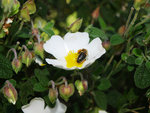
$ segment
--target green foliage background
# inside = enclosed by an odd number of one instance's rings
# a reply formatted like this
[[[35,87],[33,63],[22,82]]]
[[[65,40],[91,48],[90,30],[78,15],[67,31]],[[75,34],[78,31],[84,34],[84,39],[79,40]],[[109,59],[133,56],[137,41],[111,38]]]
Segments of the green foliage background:
[[[145,3],[140,6],[140,10],[134,9],[130,19],[128,19],[132,7],[135,4],[133,0],[66,0],[35,0],[36,8],[36,12],[30,16],[32,20],[39,16],[48,22],[44,28],[39,30],[41,32],[45,32],[49,38],[54,34],[58,34],[63,36],[68,32],[66,28],[78,18],[82,18],[83,22],[79,31],[84,32],[84,31],[89,33],[91,40],[97,37],[100,37],[102,41],[107,43],[110,47],[104,55],[89,67],[80,71],[88,82],[88,89],[81,97],[78,93],[77,88],[73,96],[72,95],[67,103],[59,97],[60,100],[67,105],[67,113],[98,113],[98,109],[103,109],[111,113],[124,113],[129,112],[148,113],[149,109],[150,85],[150,24],[150,7],[149,0],[145,1]],[[58,78],[62,76],[66,77],[67,81],[74,84],[75,80],[80,80],[80,75],[73,77],[70,75],[75,71],[66,71],[46,64],[45,60],[42,61],[47,65],[41,67],[33,61],[29,67],[23,64],[22,69],[16,74],[13,70],[11,64],[14,57],[12,53],[6,58],[8,50],[12,48],[16,48],[18,54],[22,45],[26,45],[29,50],[33,50],[33,45],[28,45],[29,41],[34,42],[34,39],[32,35],[32,26],[30,21],[24,23],[21,29],[20,28],[22,21],[18,20],[19,12],[13,16],[13,22],[9,30],[9,34],[0,38],[0,88],[2,88],[6,80],[13,81],[14,85],[18,92],[18,99],[16,105],[10,104],[4,97],[2,91],[0,94],[0,113],[22,113],[21,106],[26,105],[33,97],[42,97],[50,107],[55,106],[50,103],[48,97],[49,81],[52,80],[57,81]],[[100,7],[98,19],[92,20],[92,12],[99,6]],[[119,28],[124,25],[128,25],[128,29],[119,31]],[[2,7],[0,10],[0,20],[2,20],[4,13]],[[19,0],[21,5],[20,9],[21,11],[22,6],[26,1],[24,0]],[[16,46],[17,42],[21,43],[17,46]],[[48,56],[45,51],[44,56]],[[125,23],[129,20],[129,24]]]

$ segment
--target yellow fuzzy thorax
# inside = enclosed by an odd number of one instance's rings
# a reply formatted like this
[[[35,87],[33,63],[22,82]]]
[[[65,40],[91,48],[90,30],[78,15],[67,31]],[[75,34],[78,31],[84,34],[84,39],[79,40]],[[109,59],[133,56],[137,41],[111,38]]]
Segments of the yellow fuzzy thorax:
[[[67,56],[65,58],[66,62],[66,66],[67,68],[78,67],[82,67],[82,66],[84,62],[78,63],[77,64],[78,53],[76,53],[73,51],[69,51]]]

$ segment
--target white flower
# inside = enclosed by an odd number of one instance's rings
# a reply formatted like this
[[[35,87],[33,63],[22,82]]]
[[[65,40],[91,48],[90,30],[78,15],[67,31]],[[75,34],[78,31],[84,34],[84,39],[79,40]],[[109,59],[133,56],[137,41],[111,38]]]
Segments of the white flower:
[[[44,50],[49,53],[53,55],[56,59],[48,59],[47,57],[46,62],[49,64],[51,64],[56,67],[61,68],[68,70],[78,69],[82,69],[89,66],[90,65],[97,59],[102,56],[105,52],[105,50],[102,45],[100,38],[96,38],[89,43],[90,37],[89,39],[89,34],[85,32],[77,32],[75,33],[67,33],[62,39],[60,36],[56,35],[52,36],[44,45]],[[77,62],[77,60],[81,54],[81,52],[79,52],[83,50],[86,50],[87,52],[86,57],[84,56],[85,58],[82,57],[82,60],[79,60],[82,62]]]
[[[99,113],[109,113],[103,110],[99,110]]]
[[[45,106],[45,103],[43,99],[41,98],[35,98],[31,100],[30,103],[30,104],[22,106],[22,111],[25,113],[65,113],[66,111],[66,106],[64,104],[60,103],[60,102],[57,98],[56,104],[54,108],[51,108],[47,106]]]

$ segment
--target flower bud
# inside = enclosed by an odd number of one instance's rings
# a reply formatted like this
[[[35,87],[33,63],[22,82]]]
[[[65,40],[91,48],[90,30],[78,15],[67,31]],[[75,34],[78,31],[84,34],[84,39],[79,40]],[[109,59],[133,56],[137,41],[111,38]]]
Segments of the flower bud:
[[[124,34],[125,30],[125,25],[124,25],[120,27],[118,31],[119,34],[122,35]]]
[[[49,97],[51,103],[54,104],[55,103],[58,96],[58,92],[57,89],[50,88],[49,91],[48,97]]]
[[[109,50],[111,45],[109,41],[105,41],[103,42],[102,43],[103,47],[107,50]]]
[[[14,0],[2,0],[1,2],[1,6],[4,12],[6,13],[7,11],[7,13],[11,12],[11,10],[14,4]]]
[[[99,16],[99,11],[100,7],[99,6],[93,11],[92,16],[93,19],[97,19]]]
[[[75,85],[78,91],[80,96],[82,96],[84,93],[88,88],[88,82],[85,80],[79,81],[81,80],[77,80],[75,83]]]
[[[17,73],[16,74],[21,70],[22,64],[21,59],[18,59],[14,58],[12,62],[12,66],[13,70]]]
[[[38,28],[36,29],[40,28],[44,28],[47,23],[46,20],[45,20],[40,17],[36,17],[34,20],[34,26],[33,24],[34,28]]]
[[[25,22],[31,21],[30,20],[29,9],[28,11],[27,7],[23,7],[25,8],[22,8],[20,12],[19,19],[24,21]]]
[[[19,12],[20,2],[18,0],[14,0],[14,6],[13,4],[12,10],[10,16],[12,16],[18,13]]]
[[[34,51],[36,55],[39,55],[43,60],[44,58],[44,53],[43,44],[45,43],[41,42],[39,43],[35,43],[34,47]]]
[[[3,11],[9,13],[9,16],[12,16],[16,14],[17,13],[18,13],[20,5],[20,2],[17,0],[2,0],[2,5]]]
[[[12,84],[7,80],[5,83],[4,87],[2,89],[3,93],[5,97],[6,98],[7,98],[9,102],[15,105],[15,104],[17,100],[18,95],[16,90]]]
[[[142,4],[146,3],[146,0],[134,0],[134,8],[137,10],[139,10]]]
[[[68,85],[61,85],[59,88],[59,92],[61,97],[67,102],[72,95],[73,95],[74,91],[74,85],[72,83]]]
[[[30,14],[34,14],[36,11],[36,6],[34,0],[30,0],[26,1],[23,5],[23,8],[27,7],[26,8],[28,9],[29,13]]]
[[[33,60],[33,56],[32,52],[31,52],[27,50],[24,51],[26,52],[22,52],[22,63],[26,64],[27,68],[30,64],[31,66],[31,64]]]
[[[74,22],[68,27],[69,31],[73,33],[78,31],[80,28],[82,24],[83,19],[79,19],[81,18],[78,19]]]

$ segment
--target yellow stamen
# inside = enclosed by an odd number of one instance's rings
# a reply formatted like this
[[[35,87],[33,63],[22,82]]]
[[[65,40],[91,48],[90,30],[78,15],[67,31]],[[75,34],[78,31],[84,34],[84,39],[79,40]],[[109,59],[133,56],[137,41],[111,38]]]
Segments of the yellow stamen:
[[[82,66],[84,62],[78,63],[77,64],[78,53],[74,53],[74,51],[69,51],[68,55],[65,57],[66,62],[67,62],[66,66],[67,68],[78,67],[82,67]]]

